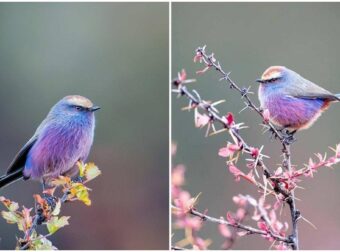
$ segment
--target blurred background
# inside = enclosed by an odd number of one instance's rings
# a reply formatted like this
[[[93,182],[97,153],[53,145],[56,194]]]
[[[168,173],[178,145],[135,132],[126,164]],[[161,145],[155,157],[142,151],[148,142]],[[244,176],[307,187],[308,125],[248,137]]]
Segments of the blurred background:
[[[251,144],[259,147],[264,145],[264,153],[272,157],[267,162],[269,166],[276,167],[281,160],[279,143],[269,141],[269,134],[262,135],[259,117],[248,110],[238,113],[244,106],[239,95],[218,81],[219,77],[214,71],[209,71],[202,76],[195,76],[195,71],[202,69],[202,65],[193,63],[194,50],[199,46],[206,44],[208,53],[213,51],[225,70],[233,72],[230,77],[241,86],[251,86],[255,92],[253,99],[258,105],[257,92],[258,85],[254,82],[266,68],[272,65],[284,65],[296,71],[308,79],[333,92],[340,93],[340,45],[340,3],[173,3],[172,14],[172,76],[175,77],[178,71],[185,67],[189,78],[197,78],[198,82],[188,86],[197,90],[204,99],[216,101],[225,98],[227,102],[219,106],[221,113],[233,112],[237,122],[245,122],[250,128],[242,131],[243,136]],[[231,197],[240,193],[258,196],[255,188],[242,181],[236,184],[233,177],[226,168],[224,159],[217,155],[219,149],[225,145],[227,138],[225,134],[204,138],[205,129],[199,130],[194,128],[193,113],[183,112],[180,108],[187,105],[185,98],[176,100],[176,95],[172,95],[172,138],[179,145],[173,164],[184,163],[187,167],[185,188],[193,195],[202,192],[198,206],[200,210],[208,209],[210,215],[217,217],[225,215],[227,211],[236,209]],[[340,205],[340,165],[334,169],[322,168],[313,179],[305,178],[300,185],[306,190],[297,190],[296,195],[300,200],[297,205],[303,216],[317,226],[317,231],[304,221],[299,221],[300,245],[301,249],[340,249],[340,221],[339,215]],[[293,155],[292,162],[300,167],[317,152],[333,154],[328,148],[340,142],[339,128],[340,104],[334,104],[311,129],[297,134],[298,141],[292,147]],[[272,244],[254,235],[242,238],[235,243],[234,249],[267,249]],[[216,224],[207,223],[202,230],[201,237],[213,239],[212,249],[220,249],[224,240],[219,233]],[[174,230],[173,241],[179,241],[183,236],[182,232]],[[244,163],[240,162],[237,166],[246,171]],[[283,218],[289,220],[286,208]]]
[[[1,174],[5,172],[7,167],[18,150],[33,134],[36,128],[56,102],[66,95],[75,94],[86,96],[102,108],[96,115],[97,123],[95,140],[89,160],[95,162],[102,171],[102,175],[90,183],[92,206],[88,207],[79,202],[63,205],[62,214],[71,217],[69,225],[50,237],[55,246],[60,249],[168,249],[168,84],[168,10],[168,3],[0,3],[0,98],[1,102],[0,167]],[[2,190],[0,194],[29,207],[33,206],[32,194],[42,192],[39,183],[30,181],[26,182],[21,181]],[[21,237],[15,225],[6,224],[0,217],[0,249],[14,249],[16,242],[16,236]]]

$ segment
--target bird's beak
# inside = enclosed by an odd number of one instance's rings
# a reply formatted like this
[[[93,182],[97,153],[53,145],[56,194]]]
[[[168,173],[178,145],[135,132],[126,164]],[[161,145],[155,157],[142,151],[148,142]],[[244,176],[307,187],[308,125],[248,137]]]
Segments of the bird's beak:
[[[256,82],[263,83],[264,83],[264,80],[260,79],[256,79]]]
[[[89,109],[92,113],[93,112],[100,109],[100,107],[98,106],[93,106]]]

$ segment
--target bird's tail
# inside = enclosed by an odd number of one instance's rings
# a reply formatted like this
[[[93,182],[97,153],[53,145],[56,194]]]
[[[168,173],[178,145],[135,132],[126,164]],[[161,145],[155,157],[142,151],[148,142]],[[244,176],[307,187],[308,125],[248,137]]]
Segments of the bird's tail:
[[[18,171],[8,174],[6,174],[0,177],[0,188],[2,188],[22,178],[23,178],[23,174],[22,170],[18,170]]]
[[[335,95],[338,99],[340,102],[340,92],[339,94],[335,94]]]

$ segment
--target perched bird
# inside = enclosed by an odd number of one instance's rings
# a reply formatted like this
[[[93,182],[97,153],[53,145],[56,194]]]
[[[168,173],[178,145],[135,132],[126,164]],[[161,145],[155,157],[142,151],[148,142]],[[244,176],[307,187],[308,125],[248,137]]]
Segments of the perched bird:
[[[21,178],[26,179],[30,178],[42,181],[43,185],[48,185],[51,179],[55,178],[61,175],[73,176],[77,174],[78,170],[76,165],[77,161],[85,161],[90,151],[94,136],[95,121],[94,112],[100,108],[94,105],[89,99],[78,95],[72,95],[65,97],[53,106],[47,116],[39,126],[33,136],[23,147],[15,157],[8,169],[5,175],[0,177],[0,188],[5,186]]]
[[[307,129],[320,117],[321,113],[327,109],[331,103],[340,101],[340,94],[334,94],[304,78],[297,73],[283,66],[271,66],[263,73],[261,79],[255,80],[260,83],[258,95],[262,109],[269,111],[269,119],[274,125],[293,131],[289,133],[294,133],[298,130]]]

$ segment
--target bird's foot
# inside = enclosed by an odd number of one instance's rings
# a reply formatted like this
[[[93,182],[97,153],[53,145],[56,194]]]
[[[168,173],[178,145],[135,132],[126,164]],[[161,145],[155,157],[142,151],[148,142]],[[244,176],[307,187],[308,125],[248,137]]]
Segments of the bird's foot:
[[[284,144],[289,145],[293,143],[297,140],[295,136],[296,130],[292,131],[290,131],[286,129],[282,129],[281,131],[283,138],[283,143],[286,143]]]
[[[284,144],[289,145],[293,143],[298,140],[295,138],[295,134],[297,130],[291,131],[290,132],[287,128],[283,127],[284,128],[276,128],[275,127],[276,131],[274,129],[270,129],[271,137],[271,139],[276,139],[280,136],[277,135],[277,132],[279,132],[283,138],[282,141]]]

